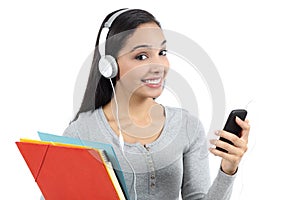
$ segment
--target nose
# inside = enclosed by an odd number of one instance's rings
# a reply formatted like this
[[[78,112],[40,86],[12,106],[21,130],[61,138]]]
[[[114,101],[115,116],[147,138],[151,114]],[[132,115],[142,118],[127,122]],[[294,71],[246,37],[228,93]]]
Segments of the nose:
[[[150,64],[149,67],[149,72],[154,75],[157,76],[161,76],[165,73],[167,72],[168,67],[164,65],[156,63],[157,64]]]
[[[163,73],[168,71],[169,65],[169,63],[167,57],[157,56],[159,57],[157,57],[153,59],[152,60],[151,64],[149,63],[150,72],[154,74],[159,74],[159,75]]]

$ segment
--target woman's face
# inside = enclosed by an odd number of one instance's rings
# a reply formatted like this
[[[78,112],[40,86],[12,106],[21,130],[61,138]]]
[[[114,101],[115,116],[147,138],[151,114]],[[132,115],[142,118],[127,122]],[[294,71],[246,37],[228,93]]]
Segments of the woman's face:
[[[120,78],[117,84],[124,90],[132,95],[137,95],[144,98],[156,98],[162,93],[164,81],[169,68],[169,63],[166,54],[166,41],[162,31],[158,25],[154,23],[144,23],[146,24],[141,24],[127,40],[123,48],[120,50],[117,61],[119,66],[119,72]]]

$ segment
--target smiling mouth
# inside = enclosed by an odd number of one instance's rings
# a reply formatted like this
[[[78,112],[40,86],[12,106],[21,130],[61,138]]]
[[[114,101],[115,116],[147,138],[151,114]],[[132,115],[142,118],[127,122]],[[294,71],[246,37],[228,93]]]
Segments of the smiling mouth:
[[[158,78],[154,79],[144,79],[141,81],[147,84],[154,84],[152,85],[160,84],[162,79],[163,78]]]

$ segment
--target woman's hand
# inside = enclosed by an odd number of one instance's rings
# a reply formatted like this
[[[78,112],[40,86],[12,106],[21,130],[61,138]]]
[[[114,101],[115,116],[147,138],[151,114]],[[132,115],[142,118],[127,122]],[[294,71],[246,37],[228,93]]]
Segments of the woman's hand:
[[[222,157],[221,167],[223,171],[227,174],[232,175],[236,172],[239,164],[243,156],[247,150],[248,138],[249,133],[250,129],[249,121],[248,120],[242,121],[240,118],[236,117],[236,122],[242,129],[240,138],[237,136],[231,133],[221,130],[223,131],[218,131],[215,133],[219,136],[229,140],[234,144],[232,145],[230,144],[220,140],[211,140],[211,143],[217,147],[219,147],[228,151],[228,153],[220,151],[215,148],[210,148],[211,153],[215,154],[214,155]]]

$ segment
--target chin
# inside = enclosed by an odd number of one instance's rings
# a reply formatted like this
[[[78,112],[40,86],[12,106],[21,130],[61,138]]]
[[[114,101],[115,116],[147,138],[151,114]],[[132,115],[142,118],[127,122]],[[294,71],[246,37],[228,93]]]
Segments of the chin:
[[[150,98],[154,99],[159,97],[159,95],[160,97],[163,91],[163,87],[152,89],[154,88],[150,89],[145,87],[141,88],[139,88],[141,89],[136,91],[136,95],[137,95],[144,98]]]
[[[162,93],[162,91],[158,91],[156,92],[150,92],[140,93],[139,97],[140,96],[146,98],[150,98],[154,99],[159,97]]]
[[[148,95],[150,96],[147,97],[155,99],[159,97],[160,95],[161,97],[162,91],[159,92]]]

